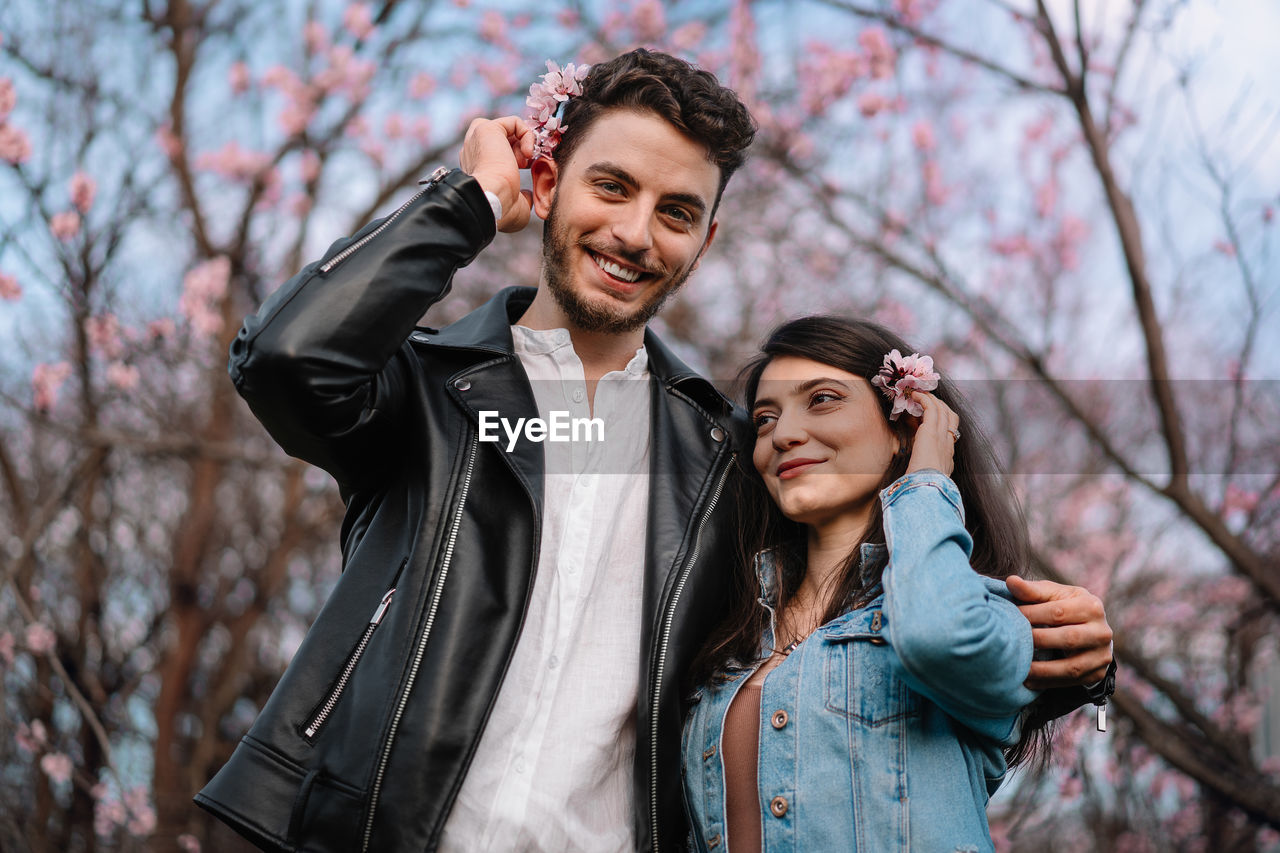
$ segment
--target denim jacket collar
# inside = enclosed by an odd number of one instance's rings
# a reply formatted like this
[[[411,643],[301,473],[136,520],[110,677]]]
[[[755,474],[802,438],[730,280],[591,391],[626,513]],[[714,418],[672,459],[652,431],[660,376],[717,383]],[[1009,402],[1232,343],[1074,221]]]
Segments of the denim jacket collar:
[[[757,552],[754,558],[754,568],[760,592],[759,604],[771,610],[776,606],[778,598],[778,576],[777,546]],[[886,564],[888,559],[888,550],[886,545],[879,543],[862,543],[860,550],[860,567],[865,579],[869,580],[874,571]]]

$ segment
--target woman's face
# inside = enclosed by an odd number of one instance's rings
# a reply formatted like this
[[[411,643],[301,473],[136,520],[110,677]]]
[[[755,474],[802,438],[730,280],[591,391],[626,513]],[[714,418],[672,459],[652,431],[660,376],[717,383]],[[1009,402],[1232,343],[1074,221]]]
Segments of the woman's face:
[[[790,355],[772,359],[762,374],[752,415],[758,433],[752,460],[774,500],[788,519],[813,526],[825,526],[835,522],[864,522],[869,516],[883,477],[899,444],[880,408],[876,390],[864,378],[822,363]]]

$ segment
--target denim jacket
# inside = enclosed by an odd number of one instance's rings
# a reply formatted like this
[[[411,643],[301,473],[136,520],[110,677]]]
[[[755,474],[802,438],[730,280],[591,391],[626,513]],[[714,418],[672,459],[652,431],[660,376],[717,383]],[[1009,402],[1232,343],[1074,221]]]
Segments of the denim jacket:
[[[881,493],[886,546],[864,546],[862,562],[888,559],[878,597],[820,627],[764,679],[761,692],[758,786],[764,851],[993,851],[984,807],[1007,771],[1002,749],[1019,741],[1021,712],[1037,695],[1023,686],[1034,653],[1030,625],[1012,603],[1004,583],[977,575],[968,564],[973,544],[963,525],[963,507],[955,484],[939,472],[927,470],[905,475]],[[724,773],[720,752],[723,724],[730,702],[759,663],[698,689],[683,732],[683,769],[695,851],[723,850],[726,835]],[[756,558],[763,605],[772,612],[776,597],[775,567],[770,552]],[[773,647],[772,626],[762,640],[761,655]]]

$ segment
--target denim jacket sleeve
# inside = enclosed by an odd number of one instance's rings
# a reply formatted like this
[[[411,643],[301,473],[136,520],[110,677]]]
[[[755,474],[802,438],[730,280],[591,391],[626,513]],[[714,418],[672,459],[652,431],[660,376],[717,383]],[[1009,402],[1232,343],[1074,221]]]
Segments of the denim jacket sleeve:
[[[957,486],[939,471],[925,470],[903,476],[881,493],[885,534],[890,556],[884,575],[886,630],[904,669],[909,687],[928,697],[965,726],[1003,742],[1016,740],[1018,714],[1037,694],[1022,685],[1029,672],[1033,650],[1031,626],[1012,602],[994,593],[969,564],[973,543],[963,524],[963,508]]]

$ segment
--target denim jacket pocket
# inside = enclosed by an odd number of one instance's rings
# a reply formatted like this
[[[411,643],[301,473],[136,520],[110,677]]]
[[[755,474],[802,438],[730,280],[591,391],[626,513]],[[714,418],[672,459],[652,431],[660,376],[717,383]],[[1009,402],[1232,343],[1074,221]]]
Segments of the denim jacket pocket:
[[[823,639],[823,679],[825,707],[866,726],[877,727],[920,714],[919,696],[909,689],[899,675],[900,665],[892,648],[886,641],[885,618],[878,605],[854,612],[819,629]]]

